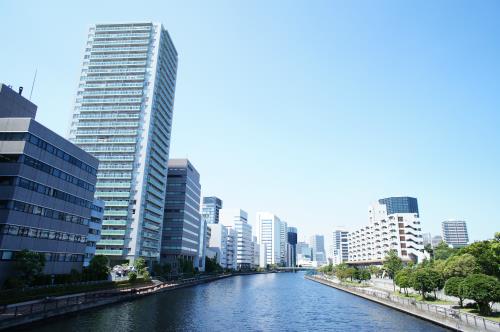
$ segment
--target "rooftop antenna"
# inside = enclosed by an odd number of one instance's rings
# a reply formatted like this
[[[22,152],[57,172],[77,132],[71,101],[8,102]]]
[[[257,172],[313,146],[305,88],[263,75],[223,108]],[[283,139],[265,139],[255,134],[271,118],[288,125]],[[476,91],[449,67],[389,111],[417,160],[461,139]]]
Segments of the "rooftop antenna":
[[[37,74],[37,70],[36,68],[33,81],[31,89],[30,94],[29,100],[31,101],[32,94],[34,87]]]

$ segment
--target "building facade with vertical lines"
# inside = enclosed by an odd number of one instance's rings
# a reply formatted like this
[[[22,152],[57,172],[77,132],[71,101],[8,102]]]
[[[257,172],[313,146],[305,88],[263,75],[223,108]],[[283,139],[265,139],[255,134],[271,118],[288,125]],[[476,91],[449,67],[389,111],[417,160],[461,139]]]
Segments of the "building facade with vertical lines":
[[[126,23],[122,24],[97,24],[90,27],[84,55],[82,68],[69,135],[71,141],[100,160],[96,188],[96,197],[105,202],[101,239],[97,244],[96,254],[106,255],[113,264],[142,257],[149,261],[159,260],[160,252],[168,163],[178,59],[177,52],[167,31],[159,23]]]

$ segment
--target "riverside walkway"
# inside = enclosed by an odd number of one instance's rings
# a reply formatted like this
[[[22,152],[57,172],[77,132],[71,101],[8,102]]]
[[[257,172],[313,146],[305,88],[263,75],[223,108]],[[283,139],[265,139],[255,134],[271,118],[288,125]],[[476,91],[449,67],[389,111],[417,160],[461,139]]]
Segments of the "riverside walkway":
[[[358,287],[341,284],[339,280],[318,275],[312,276],[305,276],[305,278],[350,293],[395,309],[435,323],[441,325],[450,329],[467,332],[480,331],[500,331],[500,323],[486,319],[482,317],[462,312],[446,307],[448,306],[435,305],[423,302],[396,296],[385,290],[378,289],[373,287]]]

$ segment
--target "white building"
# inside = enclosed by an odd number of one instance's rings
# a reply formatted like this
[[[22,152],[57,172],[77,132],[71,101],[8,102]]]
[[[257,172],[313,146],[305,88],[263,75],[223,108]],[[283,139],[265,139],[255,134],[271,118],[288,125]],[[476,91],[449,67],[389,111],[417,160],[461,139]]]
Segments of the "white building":
[[[466,246],[468,244],[469,240],[466,222],[458,220],[446,220],[442,222],[442,237],[443,241],[449,245],[454,248],[458,248]]]
[[[312,249],[312,260],[317,262],[317,265],[320,266],[326,263],[327,261],[323,235],[313,235],[310,239],[310,245]]]
[[[281,221],[277,216],[269,212],[257,212],[257,238],[261,248],[261,260],[260,264],[263,268],[269,264],[281,264],[281,247]]]
[[[372,264],[381,264],[387,254],[391,250],[396,250],[398,254],[404,261],[411,261],[418,262],[424,259],[423,246],[420,223],[418,213],[399,213],[387,214],[387,209],[385,204],[375,203],[369,207],[369,223],[349,233],[348,238],[349,262],[364,262]]]
[[[139,23],[99,24],[90,27],[84,53],[83,62],[68,140],[99,159],[95,197],[105,202],[102,239],[97,244],[96,254],[106,255],[111,261],[111,265],[128,260],[132,262],[140,256],[151,262],[159,260],[162,234],[169,153],[178,60],[177,52],[168,33],[160,23]]]
[[[210,251],[209,258],[213,253],[217,259],[217,263],[223,268],[227,268],[228,265],[227,260],[227,249],[228,229],[224,225],[220,224],[211,224],[210,228],[209,253]]]
[[[248,213],[240,209],[221,209],[219,212],[219,222],[225,226],[236,231],[237,237],[236,245],[237,249],[236,254],[236,269],[248,269],[252,267],[253,260],[252,237],[252,227],[248,222]]]
[[[332,242],[332,264],[336,265],[340,264],[349,260],[348,240],[348,236],[349,232],[344,229],[338,228],[333,231]]]
[[[311,266],[312,266],[312,248],[305,242],[298,242],[297,245],[297,265],[302,267]]]

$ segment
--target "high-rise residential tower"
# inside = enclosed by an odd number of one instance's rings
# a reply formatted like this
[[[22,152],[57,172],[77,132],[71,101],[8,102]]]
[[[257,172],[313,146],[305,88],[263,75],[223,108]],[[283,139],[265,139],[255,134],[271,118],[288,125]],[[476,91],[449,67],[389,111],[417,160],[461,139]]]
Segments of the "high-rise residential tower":
[[[446,220],[442,222],[442,235],[443,241],[454,248],[458,248],[463,247],[467,245],[469,241],[466,222],[461,220]]]
[[[211,224],[215,224],[219,223],[219,212],[222,208],[223,206],[223,202],[220,198],[213,196],[209,196],[211,197],[203,197],[202,208],[202,216],[209,225]]]
[[[120,24],[97,24],[90,27],[84,55],[82,68],[69,135],[71,141],[97,158],[99,163],[96,197],[105,201],[105,207],[101,241],[97,245],[96,253],[108,256],[112,263],[143,257],[148,261],[159,260],[167,175],[177,67],[177,52],[167,31],[159,23],[124,23]]]
[[[202,225],[200,212],[200,194],[201,190],[200,181],[200,176],[192,164],[186,159],[170,159],[168,163],[168,181],[166,195],[165,210],[163,222],[163,231],[161,249],[161,262],[170,264],[175,270],[180,259],[191,262],[195,268],[200,268],[199,262],[200,241],[204,241],[201,228]]]

